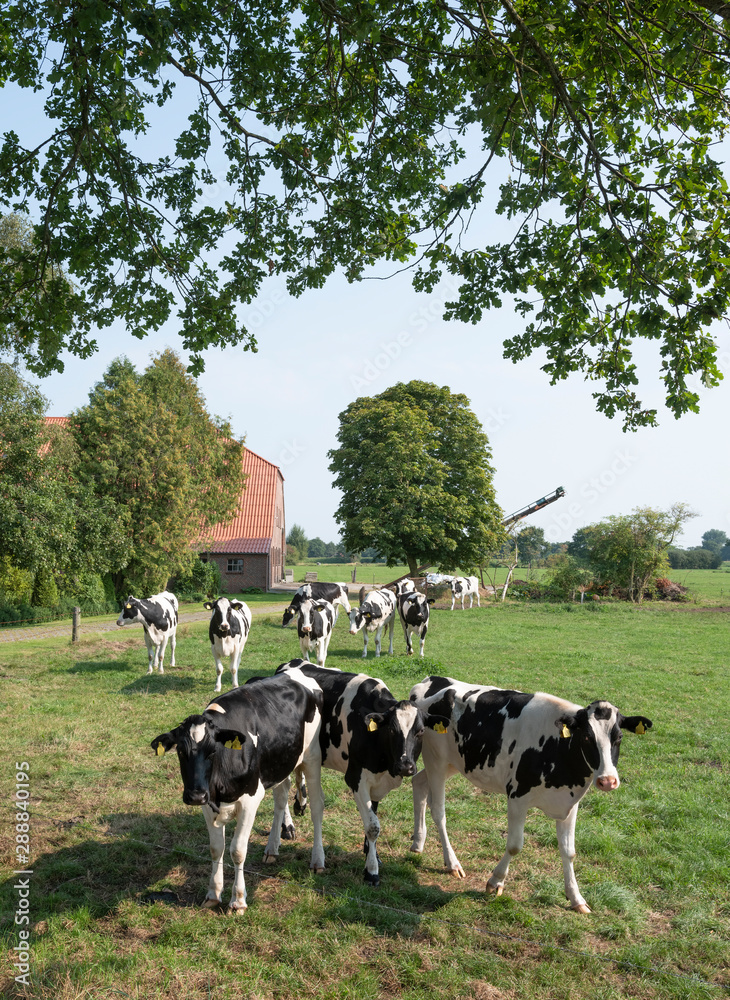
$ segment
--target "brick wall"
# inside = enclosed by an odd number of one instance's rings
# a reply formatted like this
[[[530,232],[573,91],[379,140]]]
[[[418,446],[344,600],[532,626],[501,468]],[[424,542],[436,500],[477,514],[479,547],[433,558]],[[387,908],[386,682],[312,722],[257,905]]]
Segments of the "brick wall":
[[[212,554],[208,557],[217,564],[221,572],[222,578],[226,583],[229,594],[251,587],[259,587],[263,590],[267,590],[267,555],[254,555],[232,556],[216,554]],[[243,559],[243,572],[228,572],[228,559]]]

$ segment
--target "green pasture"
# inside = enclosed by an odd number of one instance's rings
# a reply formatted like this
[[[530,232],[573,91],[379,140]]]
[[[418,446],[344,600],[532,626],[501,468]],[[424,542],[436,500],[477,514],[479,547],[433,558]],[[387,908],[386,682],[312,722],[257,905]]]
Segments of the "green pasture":
[[[485,881],[505,847],[506,801],[477,794],[460,776],[448,784],[447,815],[451,840],[468,876],[460,882],[447,875],[431,820],[425,854],[411,854],[412,806],[408,781],[380,805],[382,882],[377,890],[363,885],[362,825],[340,775],[324,772],[326,874],[310,874],[311,817],[297,819],[298,840],[284,843],[276,866],[261,863],[273,806],[268,795],[260,807],[245,868],[250,908],[238,917],[200,909],[209,877],[208,837],[200,810],[184,806],[176,756],[155,757],[148,743],[154,738],[211,700],[215,674],[204,622],[180,626],[176,667],[149,678],[140,629],[103,633],[72,645],[59,638],[1,645],[3,767],[0,773],[4,875],[0,892],[4,954],[0,996],[51,1000],[133,997],[137,1000],[280,1000],[300,997],[506,1000],[723,997],[730,991],[730,683],[728,679],[728,613],[705,606],[505,605],[484,602],[480,611],[434,609],[424,659],[404,657],[404,637],[396,630],[395,656],[361,661],[361,637],[350,637],[342,615],[331,643],[328,665],[376,674],[401,698],[428,673],[444,673],[469,681],[551,692],[583,704],[602,696],[628,714],[645,713],[655,724],[645,736],[625,735],[619,764],[622,786],[614,793],[589,792],[578,816],[576,875],[593,913],[584,917],[567,910],[553,822],[534,810],[528,819],[525,849],[514,861],[503,897],[486,897]],[[14,981],[12,949],[18,942],[14,815],[8,805],[15,788],[15,761],[29,764],[31,981],[27,987]],[[300,654],[296,632],[280,628],[280,615],[256,615],[239,677],[269,674],[280,662]],[[227,856],[225,898],[230,892],[232,870]]]

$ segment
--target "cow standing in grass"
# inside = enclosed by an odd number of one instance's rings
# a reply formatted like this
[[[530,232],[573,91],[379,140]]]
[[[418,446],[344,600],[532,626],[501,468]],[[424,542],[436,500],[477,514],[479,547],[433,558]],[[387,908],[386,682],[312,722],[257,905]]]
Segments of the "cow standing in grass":
[[[462,610],[464,610],[464,598],[470,596],[470,610],[473,606],[474,595],[477,599],[478,607],[480,606],[479,582],[477,577],[472,576],[470,577],[456,577],[450,582],[452,597],[452,601],[451,610],[453,611],[456,600],[460,598]]]
[[[175,667],[176,628],[178,623],[178,600],[173,593],[165,591],[145,599],[134,598],[131,594],[127,597],[116,623],[119,627],[140,623],[144,630],[144,639],[148,654],[148,674],[152,674],[156,666],[160,674],[164,673],[163,663],[168,641],[171,646],[171,666]]]
[[[231,687],[238,687],[238,671],[242,654],[251,627],[252,615],[248,606],[242,602],[221,597],[214,601],[206,601],[203,607],[212,612],[209,628],[209,636],[217,673],[215,691],[220,693],[222,686],[223,663],[221,658],[228,655],[231,675]]]
[[[349,615],[351,609],[348,597],[348,591],[346,585],[338,583],[319,582],[315,582],[302,585],[295,593],[289,606],[283,613],[282,626],[286,627],[290,622],[298,616],[301,604],[305,600],[309,599],[329,601],[335,607],[335,622],[341,605]]]
[[[384,590],[370,591],[367,595],[362,594],[359,608],[350,610],[350,634],[354,635],[363,628],[364,648],[362,657],[367,658],[368,642],[368,634],[375,632],[376,657],[381,656],[381,641],[383,630],[389,626],[389,654],[393,655],[393,638],[396,604],[395,598],[391,590]]]
[[[429,599],[415,590],[415,584],[409,579],[396,583],[396,603],[406,642],[406,651],[408,656],[413,655],[412,634],[416,633],[419,638],[419,655],[423,657],[430,613],[429,606],[434,603],[434,599]]]
[[[257,678],[214,699],[201,715],[190,716],[174,729],[156,736],[150,744],[159,756],[176,747],[184,789],[183,802],[187,805],[201,805],[209,835],[212,870],[204,907],[216,907],[222,903],[225,825],[234,819],[237,825],[229,848],[235,871],[229,911],[240,914],[247,906],[243,866],[256,813],[266,789],[272,788],[275,806],[274,821],[264,853],[264,863],[273,863],[279,855],[282,822],[287,810],[291,772],[300,769],[308,779],[314,834],[310,868],[322,872],[325,863],[322,835],[323,796],[321,786],[321,752],[319,742],[322,694],[316,683],[297,670],[291,670],[282,676]]]
[[[325,663],[329,644],[336,617],[336,613],[332,604],[325,600],[319,600],[305,599],[300,603],[298,616],[297,627],[302,658],[308,661],[310,651],[314,651],[317,664],[323,667]]]
[[[530,807],[540,808],[546,816],[555,819],[566,894],[572,909],[584,914],[590,911],[578,887],[573,866],[575,854],[575,827],[579,802],[592,786],[603,792],[618,789],[620,782],[616,768],[622,731],[643,734],[653,723],[644,716],[624,717],[616,707],[605,701],[594,701],[585,708],[548,694],[536,694],[468,684],[450,678],[429,677],[411,689],[410,700],[425,713],[435,713],[448,719],[448,727],[442,733],[426,731],[422,747],[424,769],[413,778],[414,814],[413,852],[422,852],[426,837],[425,813],[427,802],[439,834],[446,868],[457,877],[464,877],[464,871],[449,842],[445,818],[445,784],[448,777],[459,772],[481,791],[506,794],[508,821],[506,850],[487,882],[487,892],[501,894],[511,862],[523,847],[526,815]]]

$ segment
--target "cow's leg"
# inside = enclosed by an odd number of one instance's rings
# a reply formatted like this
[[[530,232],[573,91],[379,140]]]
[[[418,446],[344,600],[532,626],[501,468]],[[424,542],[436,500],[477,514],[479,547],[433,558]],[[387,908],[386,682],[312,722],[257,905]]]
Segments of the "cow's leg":
[[[456,595],[452,590],[452,602],[451,609],[449,610],[453,611],[455,605]]]
[[[445,784],[447,779],[455,770],[449,765],[440,763],[433,759],[427,763],[428,770],[427,774],[428,802],[433,820],[437,829],[443,852],[444,865],[451,875],[457,878],[465,878],[465,873],[450,843],[446,828],[445,805]],[[416,806],[416,793],[414,785],[414,818]],[[423,841],[425,841],[425,817],[423,823]],[[414,828],[414,844],[416,839],[416,834]],[[423,794],[422,786],[418,793]]]
[[[147,629],[144,629],[144,639],[148,655],[148,674],[152,674],[156,665],[156,658],[157,650],[153,641]]]
[[[175,666],[175,659],[176,637],[176,630],[177,629],[173,628],[170,634],[171,657],[170,666],[173,667]]]
[[[394,626],[394,616],[392,616],[389,625],[389,655],[393,655],[393,648]]]
[[[309,660],[309,648],[310,650],[309,639],[306,637],[300,637],[300,645],[301,655],[304,660]]]
[[[245,862],[249,838],[259,804],[264,796],[264,788],[261,782],[253,796],[244,795],[238,800],[241,808],[235,832],[231,843],[230,852],[235,871],[234,882],[229,910],[234,913],[239,913],[247,907],[243,867]]]
[[[212,869],[207,893],[203,904],[203,908],[213,908],[221,904],[224,880],[223,873],[223,859],[225,844],[225,826],[214,826],[215,815],[209,807],[203,805],[202,810],[208,830],[210,845],[210,853],[212,861]]]
[[[238,686],[238,672],[243,650],[243,642],[236,647],[230,658],[231,685],[233,689]]]
[[[157,649],[157,664],[160,675],[164,673],[164,667],[163,663],[168,641],[168,634],[165,632]]]
[[[572,909],[580,913],[590,913],[591,911],[579,889],[575,875],[573,864],[575,856],[575,828],[578,806],[577,802],[565,819],[556,821],[556,828],[559,848],[563,865],[565,892]]]
[[[478,607],[480,608],[480,597],[479,590],[477,587],[477,591],[476,594]]]
[[[381,624],[376,631],[375,637],[376,657],[380,657],[381,653],[382,634],[383,630],[383,626]]]
[[[211,647],[216,669],[216,682],[214,690],[216,692],[220,692],[222,688],[222,677],[224,666],[223,667],[222,657],[217,653],[215,645],[213,643]]]
[[[321,781],[321,754],[317,744],[313,749],[310,759],[305,761],[302,766],[306,779],[309,784],[311,804],[311,812],[313,828],[313,844],[310,862],[310,868],[317,873],[323,872],[325,868],[325,858],[322,835],[322,829],[324,805],[324,796]],[[301,787],[306,787],[303,778]]]
[[[288,799],[291,782],[289,775],[284,780],[273,786],[272,792],[274,801],[274,816],[268,841],[264,851],[264,863],[269,864],[275,863],[278,858],[283,823],[288,812]],[[289,824],[294,828],[289,815]]]
[[[428,630],[427,624],[424,624],[420,633],[420,642],[419,653],[420,657],[424,657],[424,651],[426,635]]]
[[[422,853],[427,836],[426,823],[426,810],[429,794],[429,785],[427,771],[423,767],[412,779],[413,806],[414,812],[414,826],[412,842],[410,850],[415,853]]]
[[[407,625],[404,622],[404,632],[406,643],[406,651],[409,656],[413,654],[413,650],[411,638],[411,634]]]
[[[368,847],[365,869],[363,875],[364,881],[374,886],[378,886],[380,882],[378,860],[376,848],[377,839],[380,832],[380,824],[376,814],[377,804],[371,801],[369,788],[363,787],[362,781],[359,790],[353,794],[363,822],[364,831]]]
[[[363,632],[364,646],[363,651],[362,658],[367,658],[368,647],[369,637],[367,627],[363,627]]]
[[[299,816],[304,815],[307,805],[307,787],[305,779],[305,774],[301,766],[295,769],[295,784],[294,813]]]
[[[497,895],[501,895],[512,859],[521,851],[524,843],[524,829],[527,811],[527,806],[523,800],[508,799],[508,820],[507,845],[505,853],[493,871],[487,883],[486,889],[487,893],[493,893]]]

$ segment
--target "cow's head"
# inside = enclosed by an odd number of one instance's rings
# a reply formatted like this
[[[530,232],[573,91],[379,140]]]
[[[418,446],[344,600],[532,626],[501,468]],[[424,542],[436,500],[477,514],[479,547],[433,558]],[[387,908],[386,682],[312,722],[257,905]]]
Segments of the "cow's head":
[[[620,784],[617,767],[623,730],[643,735],[652,725],[652,721],[643,716],[624,717],[616,707],[606,701],[595,701],[586,708],[560,717],[556,723],[561,738],[570,740],[571,751],[580,753],[593,772],[593,785],[601,791],[615,790]]]
[[[349,614],[350,626],[350,634],[353,635],[365,626],[370,626],[374,621],[377,622],[382,616],[382,610],[379,606],[365,602],[358,608],[351,610]]]
[[[327,602],[319,600],[303,599],[299,607],[298,627],[301,632],[310,633],[312,629],[314,616],[319,612],[326,620],[325,607]]]
[[[212,612],[211,623],[216,631],[220,634],[231,632],[231,610],[241,611],[244,605],[240,602],[235,600],[229,600],[223,596],[214,601],[206,601],[203,606],[208,610]]]
[[[122,610],[117,620],[116,625],[120,627],[131,624],[144,621],[141,613],[140,602],[130,594],[123,603]]]
[[[187,805],[207,805],[215,812],[219,811],[218,804],[211,800],[209,783],[214,757],[221,747],[228,748],[222,752],[241,750],[247,737],[235,730],[219,728],[204,716],[190,716],[174,730],[159,735],[151,741],[151,747],[159,756],[176,748],[183,782],[183,802]]]
[[[412,579],[406,578],[395,583],[395,593],[397,597],[407,593],[413,592],[417,589]]]
[[[285,627],[298,615],[299,605],[293,603],[283,612],[282,626]]]
[[[455,595],[459,595],[465,587],[461,578],[455,578],[451,583],[451,587],[452,591]]]
[[[384,748],[389,765],[388,769],[390,774],[396,777],[413,776],[416,772],[418,759],[421,749],[424,731],[426,727],[444,732],[450,720],[439,715],[433,715],[419,708],[412,701],[401,701],[381,712],[372,712],[362,713],[366,729],[373,739],[377,739]]]

